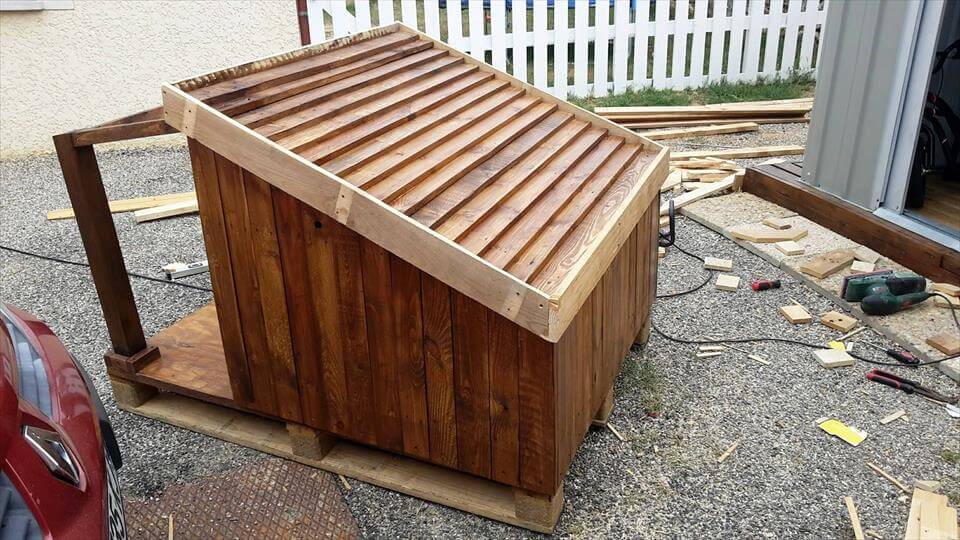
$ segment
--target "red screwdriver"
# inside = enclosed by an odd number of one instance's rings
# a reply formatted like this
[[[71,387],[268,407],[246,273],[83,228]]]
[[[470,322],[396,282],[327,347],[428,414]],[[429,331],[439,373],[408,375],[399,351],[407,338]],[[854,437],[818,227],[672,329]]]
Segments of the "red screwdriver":
[[[753,282],[751,286],[753,290],[758,291],[780,288],[781,284],[780,280],[758,280]]]
[[[903,351],[892,348],[888,349],[878,345],[865,341],[860,343],[863,343],[883,351],[889,356],[904,364],[913,366],[918,365],[920,361],[917,357],[906,351]]]

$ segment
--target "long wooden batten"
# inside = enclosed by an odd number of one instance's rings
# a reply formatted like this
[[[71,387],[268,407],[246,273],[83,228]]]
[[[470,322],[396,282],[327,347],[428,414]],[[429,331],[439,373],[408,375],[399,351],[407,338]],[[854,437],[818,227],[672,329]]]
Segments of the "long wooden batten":
[[[170,125],[287,194],[303,202],[531,332],[552,342],[558,341],[656,195],[666,172],[668,151],[626,129],[559,100],[398,23],[274,57],[223,70],[163,87],[164,119]]]

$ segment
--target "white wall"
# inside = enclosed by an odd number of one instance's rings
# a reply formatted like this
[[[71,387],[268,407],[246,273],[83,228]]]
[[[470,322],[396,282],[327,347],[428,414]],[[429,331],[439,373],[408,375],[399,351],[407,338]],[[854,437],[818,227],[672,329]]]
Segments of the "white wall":
[[[300,46],[295,0],[201,0],[145,1],[75,0],[73,9],[30,12],[0,12],[0,157],[9,157],[52,150],[51,135],[90,126],[160,105],[160,83],[170,82]]]

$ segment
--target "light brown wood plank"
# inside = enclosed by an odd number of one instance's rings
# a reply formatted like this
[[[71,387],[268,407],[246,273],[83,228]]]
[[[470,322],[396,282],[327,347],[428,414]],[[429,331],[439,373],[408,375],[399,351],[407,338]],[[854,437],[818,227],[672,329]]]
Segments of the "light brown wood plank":
[[[453,240],[457,240],[470,230],[488,213],[523,186],[530,177],[536,174],[564,149],[582,136],[590,126],[585,122],[575,120],[570,122],[557,132],[548,138],[524,159],[504,173],[483,190],[479,190],[470,200],[446,219],[437,221],[432,225],[439,233]]]
[[[537,148],[543,141],[555,133],[573,118],[572,114],[561,112],[554,113],[513,141],[492,157],[479,165],[424,205],[413,214],[414,219],[428,227],[432,227],[459,209],[471,199],[471,197],[494,181]]]
[[[304,110],[325,101],[349,94],[363,99],[363,89],[387,80],[398,80],[396,76],[405,74],[409,70],[414,70],[431,62],[435,65],[432,71],[427,71],[421,76],[438,71],[451,63],[451,59],[445,52],[434,49],[428,49],[351,76],[256,108],[235,116],[235,119],[251,128],[256,128],[272,121]],[[408,78],[398,78],[401,84],[412,81]]]
[[[541,103],[514,119],[503,124],[494,132],[481,140],[463,147],[466,151],[401,195],[389,199],[392,206],[403,213],[410,215],[418,210],[446,188],[473,170],[518,137],[556,110],[556,105]],[[432,159],[432,153],[422,159]]]
[[[423,309],[424,355],[427,387],[429,423],[430,458],[433,462],[452,467],[456,467],[458,463],[455,393],[453,347],[451,293],[446,285],[423,272],[421,280]]]
[[[414,41],[398,47],[362,58],[350,63],[268,88],[247,92],[240,96],[224,100],[212,100],[207,102],[228,116],[234,116],[319,87],[326,85],[389,63],[409,55],[432,48],[432,44],[425,41]]]

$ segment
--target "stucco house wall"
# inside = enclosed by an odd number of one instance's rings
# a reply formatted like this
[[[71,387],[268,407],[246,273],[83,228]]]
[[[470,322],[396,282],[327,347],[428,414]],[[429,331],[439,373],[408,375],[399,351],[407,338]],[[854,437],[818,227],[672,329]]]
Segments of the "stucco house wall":
[[[179,0],[147,1],[74,0],[72,9],[35,11],[0,11],[0,159],[52,150],[52,134],[94,125],[161,104],[160,84],[300,46],[295,0]]]

